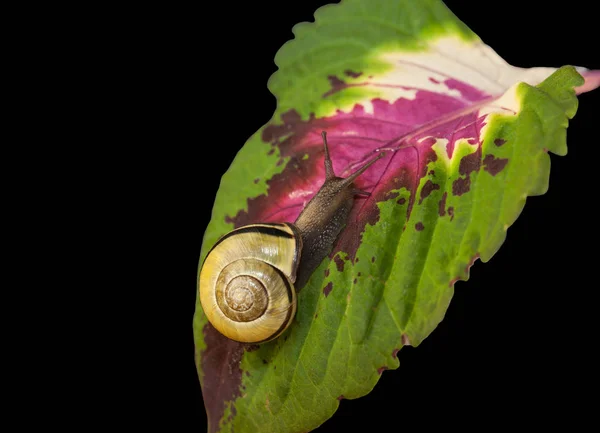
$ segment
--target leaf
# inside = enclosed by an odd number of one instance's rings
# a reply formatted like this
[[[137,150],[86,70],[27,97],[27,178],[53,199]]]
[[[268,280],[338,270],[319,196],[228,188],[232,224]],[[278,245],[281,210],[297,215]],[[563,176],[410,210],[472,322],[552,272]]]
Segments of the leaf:
[[[438,1],[344,0],[338,5],[329,5],[316,10],[314,23],[301,23],[294,27],[295,38],[284,45],[274,58],[279,68],[268,83],[279,104],[271,120],[247,141],[222,179],[202,247],[200,264],[217,238],[235,227],[256,222],[293,221],[324,180],[322,130],[327,131],[335,173],[344,177],[383,148],[389,154],[358,178],[356,185],[373,193],[369,198],[358,198],[351,218],[330,259],[324,260],[298,295],[298,312],[292,325],[278,340],[259,346],[245,346],[225,339],[208,324],[198,300],[194,320],[196,359],[211,432],[305,432],[317,427],[334,414],[341,398],[357,398],[370,392],[384,370],[398,368],[397,352],[405,345],[419,345],[443,318],[453,294],[454,282],[469,278],[469,268],[478,257],[486,263],[504,242],[507,228],[516,220],[528,196],[544,194],[548,188],[550,159],[548,153],[566,155],[566,129],[577,108],[576,93],[595,89],[600,83],[600,72],[571,67],[522,69],[508,65]]]

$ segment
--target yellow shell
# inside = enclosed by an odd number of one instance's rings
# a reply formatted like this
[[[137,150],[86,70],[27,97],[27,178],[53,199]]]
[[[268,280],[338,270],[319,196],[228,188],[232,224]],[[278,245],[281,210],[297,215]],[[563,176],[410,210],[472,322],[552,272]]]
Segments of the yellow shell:
[[[303,242],[294,225],[286,223],[280,224],[273,224],[255,224],[235,229],[219,239],[207,255],[201,270],[199,280],[199,294],[203,310],[211,324],[221,333],[232,340],[247,343],[259,343],[268,341],[277,337],[289,326],[296,312],[296,295],[294,284]]]

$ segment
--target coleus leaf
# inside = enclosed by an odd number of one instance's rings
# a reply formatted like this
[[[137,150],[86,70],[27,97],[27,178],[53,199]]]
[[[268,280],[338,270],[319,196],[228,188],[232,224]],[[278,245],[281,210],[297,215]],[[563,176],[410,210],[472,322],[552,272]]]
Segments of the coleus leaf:
[[[358,398],[372,390],[383,370],[398,368],[397,351],[407,344],[418,345],[443,318],[452,296],[455,281],[468,279],[470,267],[477,258],[488,262],[504,241],[507,228],[516,220],[528,196],[544,194],[548,187],[550,158],[547,152],[565,156],[567,123],[577,110],[576,92],[590,91],[600,84],[600,72],[571,67],[520,69],[507,64],[463,24],[440,1],[344,0],[315,11],[315,23],[301,23],[294,28],[295,39],[282,46],[275,59],[279,69],[268,83],[279,104],[271,120],[248,140],[223,178],[202,245],[200,264],[218,237],[238,226],[258,222],[293,222],[303,207],[323,183],[324,173],[321,131],[326,130],[335,172],[344,177],[382,148],[389,154],[357,179],[357,186],[373,193],[369,198],[358,198],[351,218],[330,259],[324,261],[299,293],[298,310],[294,323],[278,340],[259,346],[246,346],[227,340],[211,327],[197,301],[194,322],[196,360],[211,431],[236,431],[304,432],[316,428],[334,413],[341,398]]]

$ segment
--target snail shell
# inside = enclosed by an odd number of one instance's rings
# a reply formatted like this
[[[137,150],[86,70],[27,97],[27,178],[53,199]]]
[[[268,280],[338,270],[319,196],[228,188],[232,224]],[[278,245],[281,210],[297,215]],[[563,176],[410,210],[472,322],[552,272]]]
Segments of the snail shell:
[[[246,343],[259,343],[268,341],[277,337],[289,326],[296,312],[297,299],[294,285],[302,248],[302,239],[294,225],[289,223],[254,224],[236,229],[221,237],[208,253],[200,275],[200,299],[207,318],[217,330],[230,339]]]

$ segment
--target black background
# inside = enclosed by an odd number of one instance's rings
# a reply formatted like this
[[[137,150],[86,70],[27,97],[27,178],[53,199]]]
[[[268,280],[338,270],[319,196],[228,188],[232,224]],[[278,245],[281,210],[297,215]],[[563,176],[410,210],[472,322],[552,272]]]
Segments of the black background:
[[[568,130],[569,154],[563,158],[553,155],[549,191],[545,196],[530,198],[499,252],[486,264],[478,262],[472,267],[469,281],[456,283],[454,298],[443,322],[418,348],[406,347],[399,352],[400,368],[384,372],[371,394],[354,401],[343,400],[336,414],[319,428],[319,432],[350,431],[359,424],[369,423],[372,431],[441,425],[447,428],[506,426],[577,426],[589,418],[597,392],[597,283],[594,279],[597,266],[596,153],[600,106],[597,91],[579,96],[579,109]],[[130,224],[143,230],[142,250],[150,251],[153,259],[137,269],[150,280],[136,283],[153,305],[142,311],[131,338],[148,339],[150,345],[138,354],[130,373],[141,378],[140,387],[127,394],[132,405],[144,400],[139,417],[158,424],[164,420],[175,431],[204,431],[206,421],[201,391],[193,361],[192,319],[195,305],[195,282],[201,243],[221,177],[246,139],[269,120],[277,103],[265,85],[276,68],[273,59],[279,48],[292,37],[291,28],[298,22],[311,21],[314,10],[325,2],[224,2],[207,5],[142,11],[130,20],[141,25],[123,50],[131,63],[142,53],[151,60],[130,80],[148,87],[143,100],[149,113],[144,133],[129,138],[138,145],[135,163],[142,170],[128,191],[132,204],[141,203],[142,213]],[[509,63],[521,67],[575,65],[599,69],[596,17],[580,2],[552,3],[509,0],[501,2],[446,1],[450,9]]]

